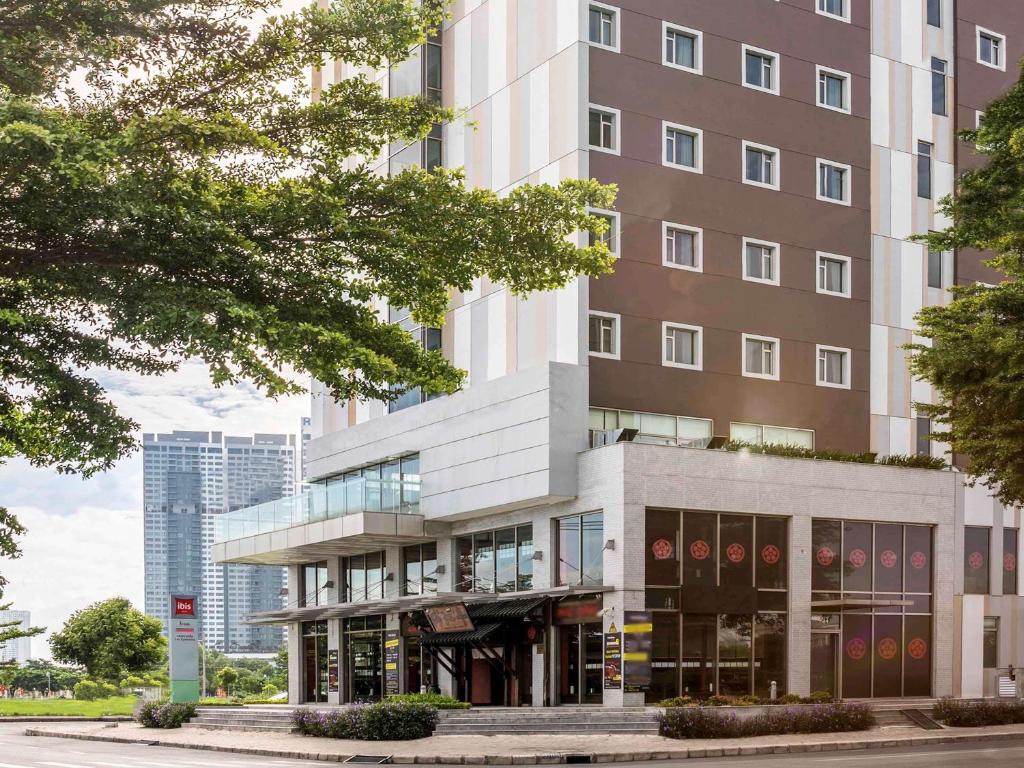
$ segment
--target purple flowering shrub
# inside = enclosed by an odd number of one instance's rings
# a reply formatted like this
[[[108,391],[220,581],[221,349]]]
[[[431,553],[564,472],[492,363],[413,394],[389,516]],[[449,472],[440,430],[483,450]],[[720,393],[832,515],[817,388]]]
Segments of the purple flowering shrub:
[[[867,730],[874,724],[875,720],[870,708],[863,704],[834,703],[797,707],[774,707],[763,713],[747,717],[740,717],[734,712],[719,712],[707,707],[669,708],[659,715],[660,733],[664,736],[677,739],[721,739],[783,734],[798,734],[844,732]]]
[[[401,701],[386,701],[368,705],[356,705],[325,710],[302,708],[294,710],[292,718],[296,730],[303,735],[341,739],[376,741],[394,741],[426,738],[433,733],[438,718],[436,708],[425,704]]]
[[[192,703],[151,702],[142,704],[136,717],[137,721],[145,728],[162,728],[167,729],[178,728],[196,715],[196,705]]]

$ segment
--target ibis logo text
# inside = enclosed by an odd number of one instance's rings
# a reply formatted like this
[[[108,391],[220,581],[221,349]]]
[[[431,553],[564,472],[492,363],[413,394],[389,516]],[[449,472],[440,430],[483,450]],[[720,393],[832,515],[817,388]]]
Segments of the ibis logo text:
[[[173,598],[174,606],[174,616],[195,616],[195,602],[194,598],[187,598],[178,597]]]

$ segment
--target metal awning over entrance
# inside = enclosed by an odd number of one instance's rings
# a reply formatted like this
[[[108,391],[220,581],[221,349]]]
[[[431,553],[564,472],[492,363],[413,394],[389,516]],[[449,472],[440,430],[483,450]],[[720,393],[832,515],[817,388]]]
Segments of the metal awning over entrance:
[[[489,639],[500,631],[503,626],[499,623],[478,625],[474,631],[439,633],[426,633],[421,636],[420,641],[421,645],[431,647],[442,647],[471,646]]]

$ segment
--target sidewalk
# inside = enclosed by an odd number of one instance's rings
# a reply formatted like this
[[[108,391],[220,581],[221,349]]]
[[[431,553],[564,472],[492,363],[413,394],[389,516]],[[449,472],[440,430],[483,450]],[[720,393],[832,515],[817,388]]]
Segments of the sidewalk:
[[[355,754],[393,756],[393,763],[519,765],[554,764],[572,762],[618,762],[766,754],[776,754],[873,749],[971,741],[992,741],[1024,739],[1024,725],[936,731],[928,732],[902,726],[881,728],[857,733],[772,736],[738,740],[671,740],[659,736],[609,735],[438,736],[416,741],[390,742],[346,741],[286,734],[207,730],[192,728],[169,730],[143,729],[138,724],[77,724],[35,726],[26,730],[27,735],[130,743],[143,742],[148,744],[241,753],[273,757],[341,761]]]

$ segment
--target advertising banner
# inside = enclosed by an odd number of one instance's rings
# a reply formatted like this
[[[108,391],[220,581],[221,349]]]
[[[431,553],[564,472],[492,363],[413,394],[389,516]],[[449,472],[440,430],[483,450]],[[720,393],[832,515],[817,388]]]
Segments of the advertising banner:
[[[328,652],[328,693],[335,693],[339,691],[339,651],[336,649],[330,649]]]
[[[625,611],[624,616],[624,626],[623,641],[624,691],[629,692],[645,692],[650,688],[652,677],[652,665],[653,613],[644,611]]]
[[[170,692],[172,702],[189,702],[198,701],[200,693],[199,658],[199,612],[197,595],[170,595],[170,618],[168,630],[169,652]]]
[[[604,689],[609,690],[617,690],[622,688],[622,636],[613,622],[609,627],[609,631],[604,634]]]
[[[384,691],[385,697],[400,694],[400,632],[396,630],[389,630],[385,633],[384,648]]]

